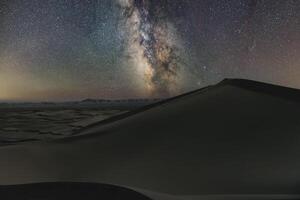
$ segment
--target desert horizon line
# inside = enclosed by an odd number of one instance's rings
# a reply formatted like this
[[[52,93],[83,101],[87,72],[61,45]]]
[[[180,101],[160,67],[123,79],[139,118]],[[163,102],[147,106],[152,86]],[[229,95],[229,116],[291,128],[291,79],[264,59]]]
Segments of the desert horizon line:
[[[87,98],[72,100],[33,100],[32,101],[28,100],[1,100],[0,98],[0,103],[31,103],[35,104],[44,103],[67,103],[86,102],[90,101],[101,102],[116,102],[135,101],[154,101],[158,100],[167,99],[162,97],[160,98]]]

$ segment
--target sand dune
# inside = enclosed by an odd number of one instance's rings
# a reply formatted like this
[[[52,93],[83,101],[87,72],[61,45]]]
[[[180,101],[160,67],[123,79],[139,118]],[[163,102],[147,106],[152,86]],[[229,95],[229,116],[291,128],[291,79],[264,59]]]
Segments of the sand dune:
[[[231,199],[229,195],[253,195],[253,200],[259,195],[271,195],[270,198],[276,199],[273,195],[284,195],[288,199],[298,198],[300,178],[300,91],[292,89],[244,80],[225,80],[219,84],[196,91],[150,106],[112,118],[86,128],[80,136],[48,143],[35,143],[23,145],[0,147],[0,185],[6,185],[57,181],[107,183],[135,189],[154,199],[189,199],[209,199],[207,195],[224,195]],[[217,196],[211,196],[211,199],[218,199]]]
[[[149,198],[134,191],[129,189],[106,184],[88,183],[81,183],[56,182],[52,183],[39,183],[19,185],[5,186],[1,186],[0,189],[1,199],[5,199],[14,200],[16,199],[21,200],[66,200],[70,199],[75,200],[81,200],[85,199],[92,200],[97,200],[101,199],[108,200],[118,200],[122,199],[139,200],[150,200]]]

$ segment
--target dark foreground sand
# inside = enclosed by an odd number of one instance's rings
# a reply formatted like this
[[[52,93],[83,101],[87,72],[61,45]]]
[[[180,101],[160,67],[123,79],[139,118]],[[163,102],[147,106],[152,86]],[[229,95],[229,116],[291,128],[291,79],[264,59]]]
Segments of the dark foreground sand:
[[[88,183],[78,183],[56,182],[54,183],[40,183],[20,185],[6,186],[1,186],[0,189],[1,199],[12,199],[45,200],[86,200],[84,199],[93,200],[97,200],[101,199],[106,200],[119,200],[123,199],[138,200],[150,200],[149,198],[135,191],[129,189],[106,184]]]
[[[110,119],[84,129],[81,136],[56,141],[48,143],[35,143],[23,145],[0,147],[0,185],[6,185],[47,182],[87,182],[111,184],[133,189],[157,200],[165,199],[300,199],[300,91],[244,80],[226,80],[217,85],[193,92],[168,101],[144,108],[138,112],[134,112]]]

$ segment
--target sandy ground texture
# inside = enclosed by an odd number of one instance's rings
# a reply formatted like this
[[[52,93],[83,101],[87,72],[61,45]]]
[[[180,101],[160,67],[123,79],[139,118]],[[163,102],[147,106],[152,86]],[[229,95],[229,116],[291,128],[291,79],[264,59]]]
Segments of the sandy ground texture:
[[[48,142],[41,142],[4,146],[0,147],[0,185],[9,185],[48,182],[85,182],[110,184],[133,189],[142,193],[154,200],[174,200],[183,199],[187,200],[214,199],[260,199],[299,199],[300,167],[300,91],[292,89],[244,80],[227,80],[217,85],[199,90],[150,106],[102,121],[84,130],[80,135]]]
[[[34,109],[27,108],[25,109],[19,108],[17,109],[0,109],[0,145],[15,144],[22,142],[41,140],[48,140],[72,136],[77,134],[79,130],[91,124],[95,123],[126,111],[114,110],[107,110],[87,109],[89,108],[82,109],[70,108],[66,109],[62,108],[58,109],[50,109],[46,108]]]

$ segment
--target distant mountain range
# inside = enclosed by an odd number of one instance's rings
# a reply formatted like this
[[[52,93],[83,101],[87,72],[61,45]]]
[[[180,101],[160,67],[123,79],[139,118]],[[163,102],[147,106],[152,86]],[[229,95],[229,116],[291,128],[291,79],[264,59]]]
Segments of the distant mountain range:
[[[104,99],[85,99],[77,103],[115,103],[119,102],[117,103],[124,102],[156,102],[162,100],[160,99],[150,99],[144,98],[146,99],[120,99],[116,100]]]

